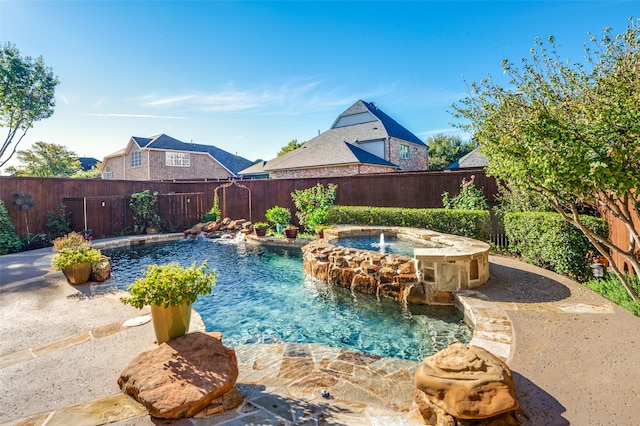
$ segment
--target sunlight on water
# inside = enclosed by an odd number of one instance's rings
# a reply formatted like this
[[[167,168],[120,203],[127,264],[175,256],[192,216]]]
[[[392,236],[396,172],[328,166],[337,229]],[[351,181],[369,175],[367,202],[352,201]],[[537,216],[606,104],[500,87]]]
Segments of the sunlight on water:
[[[113,275],[117,286],[122,289],[139,277],[148,264],[176,261],[185,266],[207,260],[217,274],[217,285],[209,296],[199,298],[194,307],[202,317],[208,331],[222,331],[225,344],[290,342],[319,343],[384,356],[420,360],[457,341],[467,343],[472,335],[470,329],[462,323],[462,313],[454,308],[406,305],[390,300],[379,300],[373,296],[355,293],[304,276],[302,266],[301,251],[296,248],[275,248],[256,245],[242,241],[200,239],[148,245],[129,249],[114,249],[106,254],[112,258]]]

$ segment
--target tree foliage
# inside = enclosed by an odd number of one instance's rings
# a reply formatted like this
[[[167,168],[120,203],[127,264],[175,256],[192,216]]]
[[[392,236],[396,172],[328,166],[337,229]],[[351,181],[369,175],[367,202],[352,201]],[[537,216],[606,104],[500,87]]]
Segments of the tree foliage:
[[[640,266],[634,248],[640,246],[640,234],[634,223],[640,223],[640,90],[640,28],[633,18],[625,31],[614,37],[608,27],[600,38],[591,35],[590,42],[585,45],[586,63],[574,63],[561,60],[553,36],[545,42],[538,39],[531,53],[531,59],[522,59],[520,67],[504,59],[502,67],[509,80],[509,87],[499,86],[489,77],[470,86],[470,95],[454,106],[456,118],[469,120],[459,126],[473,134],[479,139],[481,150],[488,158],[488,173],[542,194],[565,219],[573,222],[608,260],[632,297],[638,297],[611,260],[610,252],[618,252],[633,268],[636,275],[640,276]],[[628,247],[617,247],[588,227],[579,217],[580,206],[585,204],[593,206],[621,220],[629,231],[633,243]]]
[[[298,142],[297,139],[292,139],[287,145],[283,146],[277,154],[278,157],[283,155],[289,152],[301,147],[305,142]]]
[[[21,151],[17,151],[17,157],[21,164],[20,166],[12,166],[6,168],[7,173],[19,176],[54,177],[71,177],[82,170],[81,164],[77,156],[74,152],[69,150],[64,146],[56,144],[39,141],[33,145],[31,149]]]
[[[429,169],[434,170],[439,170],[444,169],[450,165],[475,149],[478,145],[477,141],[473,140],[468,142],[463,142],[461,137],[457,135],[438,134],[427,139],[426,142],[429,148]]]
[[[8,42],[0,48],[0,127],[7,129],[7,134],[0,148],[0,168],[15,154],[18,145],[34,122],[50,117],[53,113],[55,104],[54,91],[59,81],[50,68],[45,66],[43,58],[32,59],[28,56],[22,58],[16,46]]]

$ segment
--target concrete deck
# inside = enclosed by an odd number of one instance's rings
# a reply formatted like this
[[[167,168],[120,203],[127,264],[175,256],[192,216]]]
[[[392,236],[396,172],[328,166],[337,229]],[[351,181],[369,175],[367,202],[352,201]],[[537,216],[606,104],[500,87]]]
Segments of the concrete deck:
[[[517,417],[526,425],[634,425],[640,416],[640,319],[570,280],[516,260],[490,256],[491,278],[487,285],[459,296],[459,301],[476,327],[473,341],[505,359],[514,373],[517,397],[522,407]],[[49,269],[50,248],[0,257],[0,384],[0,425],[144,425],[167,424],[149,417],[140,405],[119,391],[116,381],[120,370],[140,352],[155,347],[152,324],[124,328],[123,322],[146,313],[122,304],[117,293],[104,292],[105,286],[88,284],[72,287],[60,273]],[[236,348],[240,370],[238,385],[247,402],[237,410],[225,415],[173,422],[180,425],[318,425],[416,425],[422,423],[411,403],[412,378],[418,363],[374,357],[317,345],[283,344],[279,345],[248,345]],[[319,396],[319,389],[330,389],[331,398]]]

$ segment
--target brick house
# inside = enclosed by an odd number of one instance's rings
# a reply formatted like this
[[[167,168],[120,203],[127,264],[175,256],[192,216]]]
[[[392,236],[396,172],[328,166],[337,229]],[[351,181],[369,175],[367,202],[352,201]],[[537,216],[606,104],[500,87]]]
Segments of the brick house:
[[[211,145],[202,145],[183,142],[164,134],[160,134],[150,138],[132,137],[125,148],[105,157],[102,162],[101,173],[103,179],[144,180],[226,179],[237,176],[238,172],[255,163]]]
[[[374,104],[359,100],[336,118],[330,129],[307,142],[301,147],[277,158],[262,163],[258,163],[240,172],[241,176],[267,176],[272,179],[286,178],[323,177],[392,172],[397,171],[415,171],[428,170],[428,146],[415,135],[386,114]]]

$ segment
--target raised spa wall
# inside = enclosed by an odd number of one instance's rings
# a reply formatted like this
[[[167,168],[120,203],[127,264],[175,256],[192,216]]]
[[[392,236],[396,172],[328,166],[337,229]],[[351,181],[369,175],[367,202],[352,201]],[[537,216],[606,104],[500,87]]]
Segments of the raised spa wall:
[[[324,230],[324,240],[317,240],[303,247],[303,260],[305,273],[319,280],[356,291],[415,304],[444,305],[454,305],[456,291],[471,289],[482,285],[489,280],[489,244],[472,239],[420,229],[396,227],[362,227],[346,226]],[[365,236],[377,236],[383,233],[387,239],[411,240],[417,243],[412,257],[341,247],[337,241],[329,241],[342,238]]]

